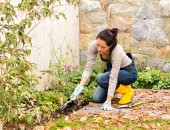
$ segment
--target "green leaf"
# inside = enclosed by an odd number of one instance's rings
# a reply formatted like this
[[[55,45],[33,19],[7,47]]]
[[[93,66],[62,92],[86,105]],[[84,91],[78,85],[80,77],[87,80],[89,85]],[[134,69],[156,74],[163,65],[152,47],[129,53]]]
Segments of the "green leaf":
[[[63,119],[58,119],[56,123],[55,124],[56,126],[61,127],[65,127],[69,125],[70,124]]]
[[[67,19],[64,13],[60,12],[59,15],[60,16],[62,16],[66,21]]]
[[[30,115],[26,117],[26,121],[30,124],[33,125],[34,121],[34,117]]]
[[[32,24],[32,22],[28,20],[28,28],[30,28]]]
[[[26,55],[29,56],[31,54],[31,50],[29,49],[26,50]]]
[[[52,55],[56,54],[57,51],[56,50],[52,50],[51,53]]]

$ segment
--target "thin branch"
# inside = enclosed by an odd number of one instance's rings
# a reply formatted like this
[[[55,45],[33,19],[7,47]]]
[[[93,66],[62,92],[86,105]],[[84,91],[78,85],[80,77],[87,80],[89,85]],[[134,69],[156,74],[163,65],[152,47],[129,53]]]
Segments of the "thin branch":
[[[27,46],[29,45],[21,47],[24,48],[30,47],[33,48],[31,47],[36,48],[40,50],[40,48],[35,46]]]
[[[53,42],[51,37],[49,35],[51,43],[53,47],[53,49],[55,49],[54,46]],[[55,55],[55,56],[57,60],[59,63],[60,65],[60,61],[56,54]]]
[[[34,27],[35,28],[48,16],[45,17],[38,22],[33,28],[29,30],[26,34],[27,36],[33,29],[34,31]]]
[[[71,4],[63,4],[61,5],[56,5],[52,7],[55,8],[60,6],[64,6],[69,5]]]

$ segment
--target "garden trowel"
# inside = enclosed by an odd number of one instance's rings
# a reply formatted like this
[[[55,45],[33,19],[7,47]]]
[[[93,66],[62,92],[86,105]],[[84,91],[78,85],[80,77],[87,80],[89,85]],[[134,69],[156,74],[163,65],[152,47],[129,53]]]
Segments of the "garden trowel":
[[[64,111],[65,109],[70,107],[74,105],[74,100],[72,100],[68,99],[67,102],[66,102],[62,105],[60,106],[58,110],[60,111]]]
[[[64,113],[71,112],[75,110],[77,110],[88,104],[87,102],[82,100],[83,99],[75,100],[68,99],[67,102],[60,106],[58,110],[60,113]]]
[[[138,106],[143,104],[143,102],[137,102],[137,103],[130,105],[120,105],[116,108],[120,109],[125,108],[130,108]]]

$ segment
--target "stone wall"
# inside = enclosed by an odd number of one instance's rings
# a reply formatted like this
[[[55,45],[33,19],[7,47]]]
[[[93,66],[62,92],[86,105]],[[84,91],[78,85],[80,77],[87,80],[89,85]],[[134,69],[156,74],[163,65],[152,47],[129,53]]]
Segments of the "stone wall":
[[[151,57],[162,59],[170,59],[170,0],[80,0],[80,44],[81,50],[85,51],[88,45],[91,40],[95,39],[96,35],[103,29],[116,27],[120,30],[118,38],[120,44],[122,44],[124,48],[127,52],[131,52],[133,54],[141,55],[145,55]]]

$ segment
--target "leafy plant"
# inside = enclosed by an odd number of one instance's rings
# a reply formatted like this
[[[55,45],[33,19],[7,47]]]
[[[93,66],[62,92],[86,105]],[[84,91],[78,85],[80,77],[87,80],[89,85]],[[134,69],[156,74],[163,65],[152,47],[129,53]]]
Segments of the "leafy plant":
[[[47,17],[54,15],[58,18],[62,17],[66,18],[62,12],[54,12],[54,9],[61,5],[60,0],[46,0],[48,1],[40,0],[23,0],[19,3],[12,4],[11,0],[7,0],[2,4],[0,6],[0,23],[0,114],[5,122],[12,122],[25,121],[29,123],[39,122],[45,109],[44,106],[51,102],[53,104],[48,112],[50,113],[52,110],[56,110],[58,102],[54,103],[54,99],[53,94],[57,96],[58,92],[51,92],[39,95],[40,93],[36,91],[34,87],[38,82],[38,76],[33,73],[33,70],[36,70],[36,65],[28,61],[27,58],[31,53],[31,50],[27,48],[27,47],[32,45],[31,40],[29,36],[30,32],[35,29],[38,24]],[[75,5],[78,2],[75,0],[70,1],[70,3]],[[44,99],[44,102],[40,99]]]
[[[85,67],[83,66],[79,67],[79,68],[69,65],[62,65],[65,63],[62,63],[58,64],[51,64],[50,68],[51,72],[52,73],[54,77],[53,82],[53,87],[52,89],[60,91],[64,96],[63,98],[65,99],[69,98],[72,93],[77,85],[79,84],[83,73],[83,71]],[[82,95],[83,100],[87,102],[92,100],[92,95],[94,91],[94,90],[97,86],[97,84],[96,80],[97,76],[103,72],[105,65],[97,57],[97,60],[96,65],[95,65],[92,73],[88,81],[85,86],[86,89],[83,92],[83,97]],[[69,66],[70,71],[66,71],[69,70],[64,68]]]
[[[154,67],[152,67],[151,70],[147,71],[143,70],[143,71],[138,72],[138,79],[133,85],[134,88],[138,88],[153,89],[169,89],[170,87],[170,81],[169,79],[170,73],[166,73],[162,72]]]

